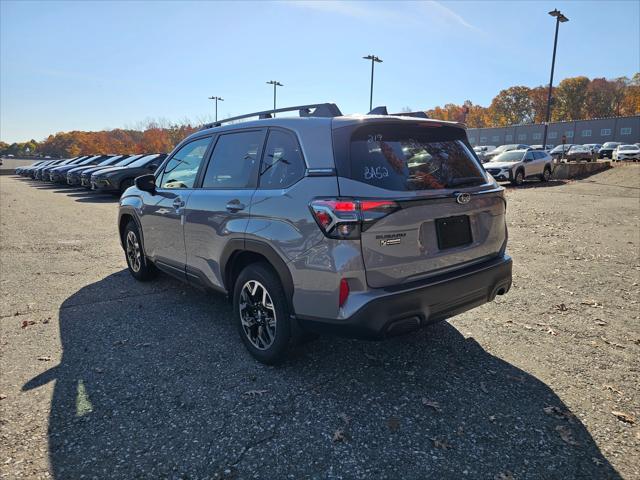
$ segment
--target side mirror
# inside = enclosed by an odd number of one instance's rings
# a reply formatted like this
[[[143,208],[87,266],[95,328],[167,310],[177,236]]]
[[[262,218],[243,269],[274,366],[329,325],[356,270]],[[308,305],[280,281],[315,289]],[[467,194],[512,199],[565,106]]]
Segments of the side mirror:
[[[154,194],[156,190],[155,180],[155,176],[152,174],[147,174],[135,178],[135,185],[139,190],[148,192]]]

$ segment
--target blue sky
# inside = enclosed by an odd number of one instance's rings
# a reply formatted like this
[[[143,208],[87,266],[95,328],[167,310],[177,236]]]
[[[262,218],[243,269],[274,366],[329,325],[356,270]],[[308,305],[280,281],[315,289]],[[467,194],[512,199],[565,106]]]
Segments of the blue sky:
[[[360,58],[372,52],[385,61],[377,66],[373,104],[387,104],[392,111],[408,106],[418,110],[467,99],[486,106],[499,90],[514,85],[537,86],[548,82],[555,21],[546,12],[559,7],[571,20],[561,25],[556,70],[556,81],[569,76],[608,77],[630,76],[640,70],[640,1],[431,2],[180,2],[158,1],[128,2],[22,2],[1,0],[0,5],[0,139],[11,142],[45,138],[49,133],[72,130],[96,130],[137,125],[149,118],[162,118],[172,121],[209,119],[214,114],[210,94],[225,97],[218,110],[221,117],[271,108],[272,90],[265,82],[273,78],[286,85],[278,90],[278,106],[335,101],[345,113],[368,111],[370,64]]]

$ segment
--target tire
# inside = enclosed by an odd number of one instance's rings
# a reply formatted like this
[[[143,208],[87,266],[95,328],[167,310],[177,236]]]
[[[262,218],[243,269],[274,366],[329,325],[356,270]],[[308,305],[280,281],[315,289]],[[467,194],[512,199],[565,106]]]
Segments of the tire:
[[[551,174],[551,169],[547,166],[545,166],[544,169],[543,173],[540,177],[540,181],[543,182],[547,182],[550,180]]]
[[[120,184],[120,186],[119,190],[121,195],[123,194],[126,189],[134,185],[134,180],[129,178],[128,179],[124,179]]]
[[[157,273],[155,266],[146,258],[141,241],[140,233],[137,224],[132,220],[126,226],[122,234],[126,261],[130,273],[137,281],[148,281],[155,277]]]
[[[521,170],[517,170],[515,175],[511,181],[512,184],[516,186],[521,186],[524,182],[524,171],[520,169]]]
[[[288,352],[294,343],[294,326],[291,319],[291,314],[283,287],[278,277],[272,268],[267,263],[253,263],[244,268],[238,276],[234,285],[233,301],[234,317],[240,337],[250,354],[261,363],[272,365],[282,362],[286,357]]]

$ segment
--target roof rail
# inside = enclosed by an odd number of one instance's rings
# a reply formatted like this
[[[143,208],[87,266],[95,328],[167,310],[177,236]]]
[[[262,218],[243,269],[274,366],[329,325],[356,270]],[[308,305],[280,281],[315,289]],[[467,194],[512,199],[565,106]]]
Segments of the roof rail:
[[[247,118],[256,117],[263,119],[272,118],[272,114],[299,110],[299,117],[330,117],[343,116],[340,110],[335,103],[320,103],[318,104],[312,104],[274,109],[246,114],[221,120],[211,123],[203,125],[201,129],[205,129],[220,126],[224,123],[227,123]]]
[[[389,114],[387,110],[386,106],[377,106],[367,114],[370,115],[382,115],[399,116],[403,116],[419,118],[425,118],[425,119],[429,118],[424,111],[409,112],[393,113]]]

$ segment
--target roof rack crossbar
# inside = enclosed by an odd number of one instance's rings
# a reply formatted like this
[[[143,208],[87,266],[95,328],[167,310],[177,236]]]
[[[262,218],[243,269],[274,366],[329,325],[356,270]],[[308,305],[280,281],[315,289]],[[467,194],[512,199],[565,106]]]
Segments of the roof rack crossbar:
[[[203,125],[202,129],[205,129],[220,126],[224,123],[227,123],[247,118],[256,117],[263,119],[272,118],[273,114],[278,113],[294,111],[298,110],[300,117],[334,117],[343,115],[335,103],[320,103],[318,104],[314,104],[295,106],[250,113],[220,120],[216,122],[210,123]]]

